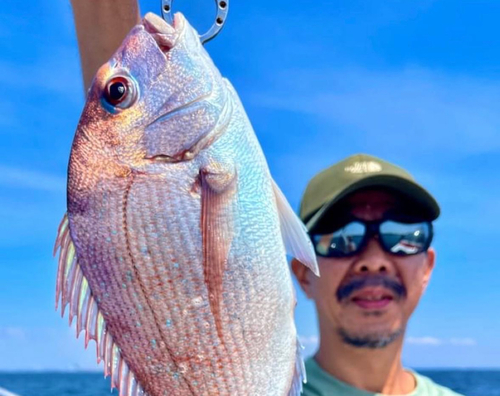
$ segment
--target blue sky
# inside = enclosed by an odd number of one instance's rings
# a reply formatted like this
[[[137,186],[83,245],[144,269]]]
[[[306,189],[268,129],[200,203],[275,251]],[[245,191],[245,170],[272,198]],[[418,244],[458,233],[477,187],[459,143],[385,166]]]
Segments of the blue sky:
[[[442,207],[442,216],[436,225],[437,265],[430,286],[410,323],[403,361],[413,367],[500,367],[500,297],[498,256],[500,213],[500,111],[500,36],[497,32],[500,6],[496,1],[341,1],[290,2],[257,0],[231,3],[228,23],[219,37],[206,46],[223,74],[233,82],[246,108],[268,160],[273,175],[295,208],[309,178],[321,169],[353,153],[366,152],[404,166],[436,196]],[[65,176],[71,141],[84,102],[76,41],[69,2],[39,1],[33,10],[21,1],[6,0],[0,10],[0,233],[0,370],[96,369],[94,344],[85,352],[82,342],[54,310],[56,262],[51,253],[57,227],[65,208]],[[309,355],[318,341],[313,305],[299,292],[297,325]],[[175,1],[200,31],[211,24],[213,3],[209,0]],[[160,1],[141,1],[142,12],[159,10]]]

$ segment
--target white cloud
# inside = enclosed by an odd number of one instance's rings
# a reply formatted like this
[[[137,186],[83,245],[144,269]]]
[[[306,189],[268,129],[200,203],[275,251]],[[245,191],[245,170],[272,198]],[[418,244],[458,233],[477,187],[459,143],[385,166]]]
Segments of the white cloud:
[[[299,336],[299,340],[303,348],[302,353],[302,357],[307,358],[312,355],[317,351],[319,344],[319,337],[316,335],[311,335],[309,336]]]
[[[442,339],[430,336],[425,336],[423,337],[407,337],[406,342],[409,344],[418,345],[439,346],[443,345],[468,346],[473,346],[477,345],[477,341],[472,338],[458,338]]]
[[[5,327],[0,328],[0,371],[35,370],[61,370],[70,371],[81,370],[102,372],[102,364],[97,366],[95,343],[91,342],[87,350],[84,349],[84,337],[76,338],[74,329],[67,326],[67,319],[62,322],[56,317],[54,322],[59,322],[58,327],[35,327],[31,328]]]
[[[410,344],[425,345],[431,345],[435,346],[443,344],[442,340],[441,340],[437,338],[433,337],[426,336],[428,337],[407,337],[406,342]]]
[[[500,141],[497,137],[500,126],[500,114],[497,107],[500,102],[500,81],[476,79],[457,75],[453,76],[419,68],[409,68],[401,70],[384,72],[359,69],[349,70],[320,70],[308,69],[283,71],[278,79],[267,89],[248,96],[254,106],[262,106],[307,114],[332,125],[308,132],[310,145],[317,147],[320,142],[338,142],[341,134],[344,140],[350,137],[352,142],[363,141],[366,148],[384,146],[387,151],[410,149],[414,152],[429,150],[442,153],[442,147],[446,147],[447,153],[479,153],[500,149]]]
[[[319,338],[320,337],[312,335],[314,336],[299,336],[299,340],[304,347],[316,347],[318,344],[319,342]]]
[[[477,345],[477,341],[475,339],[469,338],[453,338],[449,340],[452,345],[467,346],[473,346]]]
[[[66,179],[58,176],[41,172],[0,165],[0,185],[11,187],[18,187],[44,191],[61,193],[65,193]]]
[[[26,330],[20,327],[0,327],[0,340],[2,341],[6,341],[8,342],[14,340],[23,340],[25,339],[27,334]]]

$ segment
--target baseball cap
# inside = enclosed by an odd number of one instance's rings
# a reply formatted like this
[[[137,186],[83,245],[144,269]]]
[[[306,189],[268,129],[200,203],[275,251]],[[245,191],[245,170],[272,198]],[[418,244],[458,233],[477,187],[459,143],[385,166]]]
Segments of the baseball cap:
[[[310,180],[303,195],[300,207],[300,217],[306,225],[308,231],[312,231],[337,203],[350,194],[362,189],[371,187],[386,188],[397,193],[409,202],[422,220],[432,221],[439,217],[440,211],[439,205],[430,193],[417,183],[412,175],[400,167],[371,155],[363,154],[356,154],[341,161],[320,172]]]

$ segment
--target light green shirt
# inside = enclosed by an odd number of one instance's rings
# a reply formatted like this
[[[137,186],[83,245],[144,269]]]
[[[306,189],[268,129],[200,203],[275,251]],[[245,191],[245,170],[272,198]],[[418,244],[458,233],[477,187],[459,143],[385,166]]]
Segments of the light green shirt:
[[[384,396],[379,393],[373,393],[358,389],[340,381],[320,368],[313,358],[308,358],[305,363],[307,378],[307,382],[304,386],[303,392],[303,396]],[[419,374],[413,373],[417,384],[415,390],[404,396],[463,396],[444,387],[436,384],[430,379]]]

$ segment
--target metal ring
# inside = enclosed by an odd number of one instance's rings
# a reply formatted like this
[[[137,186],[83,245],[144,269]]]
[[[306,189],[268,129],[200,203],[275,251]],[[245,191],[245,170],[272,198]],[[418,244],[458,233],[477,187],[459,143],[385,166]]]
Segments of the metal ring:
[[[229,0],[215,0],[217,12],[215,22],[209,30],[204,34],[200,36],[200,40],[202,44],[204,44],[214,38],[220,32],[224,25],[226,21],[229,7]],[[162,0],[162,15],[165,21],[166,21],[171,25],[173,25],[173,19],[172,6],[173,0]]]

